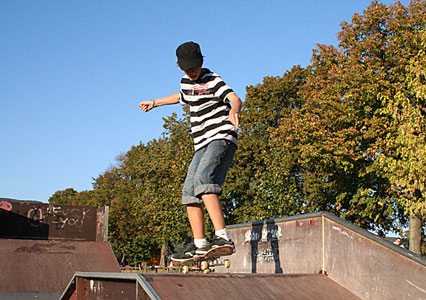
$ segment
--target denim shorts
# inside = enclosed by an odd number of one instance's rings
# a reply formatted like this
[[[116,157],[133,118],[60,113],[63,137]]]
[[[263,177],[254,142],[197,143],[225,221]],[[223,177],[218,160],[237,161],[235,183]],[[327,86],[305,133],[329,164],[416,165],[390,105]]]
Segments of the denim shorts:
[[[225,180],[226,175],[231,164],[237,147],[233,142],[226,140],[214,140],[205,147],[196,151],[188,170],[182,193],[182,204],[195,204],[202,203],[201,195],[206,194],[216,194],[220,195],[222,192],[222,186]]]

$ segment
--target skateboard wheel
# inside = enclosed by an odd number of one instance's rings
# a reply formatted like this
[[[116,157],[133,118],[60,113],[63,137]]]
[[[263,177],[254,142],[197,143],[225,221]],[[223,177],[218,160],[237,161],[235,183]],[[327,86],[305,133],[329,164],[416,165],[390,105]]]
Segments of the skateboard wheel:
[[[200,266],[202,271],[204,271],[208,269],[208,262],[206,261],[202,261]]]
[[[210,269],[208,268],[204,270],[203,271],[204,274],[209,274],[210,273]]]
[[[225,259],[224,262],[224,267],[226,268],[230,268],[230,260],[229,259]]]
[[[187,265],[183,266],[182,271],[183,274],[188,274],[189,272],[189,267],[190,266]]]

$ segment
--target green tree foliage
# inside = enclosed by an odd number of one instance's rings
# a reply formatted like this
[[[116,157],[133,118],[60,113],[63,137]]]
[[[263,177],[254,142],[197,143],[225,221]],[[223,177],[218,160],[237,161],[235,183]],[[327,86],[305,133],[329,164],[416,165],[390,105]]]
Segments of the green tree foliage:
[[[390,191],[410,215],[410,250],[421,253],[421,240],[422,224],[426,216],[426,97],[425,88],[426,84],[425,75],[426,55],[425,57],[426,37],[424,27],[426,20],[426,10],[424,5],[423,7],[413,7],[423,13],[410,21],[406,26],[412,26],[410,38],[403,36],[398,36],[398,43],[402,48],[403,58],[398,61],[400,73],[397,80],[392,81],[392,93],[381,95],[384,106],[378,119],[386,119],[386,125],[387,135],[377,138],[377,147],[382,151],[375,162],[374,169],[382,171],[392,184]],[[417,24],[423,24],[423,31],[417,28]]]
[[[54,193],[49,199],[49,203],[52,204],[63,204],[72,205],[74,197],[79,193],[72,188],[67,188],[69,189],[61,190],[60,190]]]
[[[394,93],[390,95],[382,95],[381,99],[386,104],[380,112],[380,118],[389,120],[386,124],[387,134],[378,138],[376,146],[382,150],[376,161],[375,167],[383,171],[392,183],[392,193],[404,196],[400,198],[407,209],[426,216],[426,204],[424,196],[426,195],[426,97],[425,88],[426,84],[425,77],[426,61],[425,50],[426,46],[425,29],[420,34],[414,35],[410,42],[412,51],[400,65],[403,69],[399,81],[395,83]],[[405,52],[409,46],[404,45]]]

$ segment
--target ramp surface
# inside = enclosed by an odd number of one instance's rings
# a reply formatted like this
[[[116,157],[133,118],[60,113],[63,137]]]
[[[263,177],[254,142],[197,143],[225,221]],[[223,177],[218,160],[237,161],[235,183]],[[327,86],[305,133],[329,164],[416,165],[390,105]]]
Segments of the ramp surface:
[[[287,275],[265,274],[191,274],[187,275],[177,274],[165,274],[83,273],[76,274],[61,297],[62,300],[75,299],[134,299],[138,300],[155,299],[177,299],[181,300],[192,299],[215,300],[219,299],[234,300],[259,299],[320,300],[324,299],[345,300],[351,300],[360,299],[324,275]]]
[[[0,199],[0,271],[0,299],[41,299],[45,300],[58,299],[74,274],[78,271],[95,272],[119,272],[120,270],[110,245],[107,241],[108,231],[108,207],[99,208],[95,207],[42,203],[38,202],[16,201],[8,199]]]
[[[227,270],[222,267],[217,267],[218,272],[247,273],[304,274],[315,274],[322,273],[327,274],[328,278],[350,291],[362,299],[426,299],[426,259],[413,253],[329,213],[318,213],[237,225],[228,226],[228,235],[234,242],[236,246],[236,253],[229,257],[232,266]]]
[[[108,242],[85,242],[63,241],[28,240],[14,239],[0,239],[0,265],[2,272],[0,283],[0,294],[19,293],[62,293],[76,271],[120,272],[119,266]]]
[[[162,299],[267,299],[314,299],[318,300],[325,299],[344,300],[359,299],[351,293],[323,275],[290,275],[256,274],[215,274],[203,275],[199,274],[183,275],[176,275],[164,274],[163,276],[159,275],[143,275]]]

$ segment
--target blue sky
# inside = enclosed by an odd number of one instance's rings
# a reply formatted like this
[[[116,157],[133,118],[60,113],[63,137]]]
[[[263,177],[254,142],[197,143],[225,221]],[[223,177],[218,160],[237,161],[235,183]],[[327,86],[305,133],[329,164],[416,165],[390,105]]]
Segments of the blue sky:
[[[296,1],[256,0],[203,1],[199,0],[173,1],[111,0],[0,0],[0,197],[45,201],[55,192],[71,187],[79,191],[92,188],[93,179],[115,164],[117,156],[128,151],[130,147],[159,137],[163,131],[162,118],[174,112],[181,114],[182,108],[178,105],[159,108],[144,114],[137,106],[140,101],[169,95],[178,91],[182,73],[176,66],[175,48],[187,40],[200,43],[205,59],[205,65],[220,75],[244,101],[246,86],[260,84],[265,76],[281,76],[294,65],[308,66],[312,52],[318,43],[338,45],[336,36],[342,21],[350,21],[354,13],[360,13],[372,2],[365,0],[300,0]],[[389,5],[395,1],[380,1]]]

